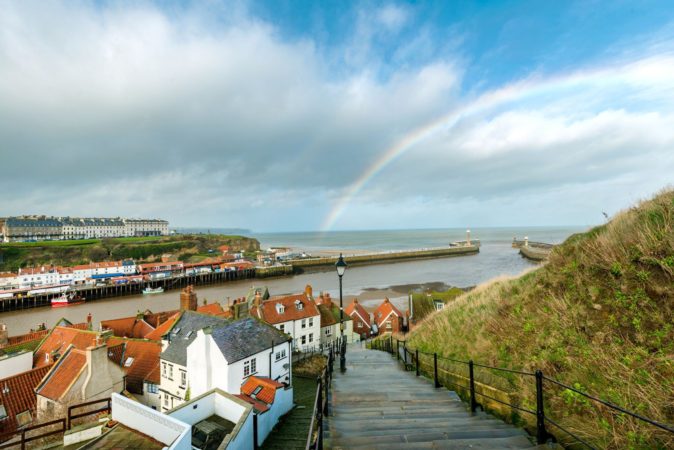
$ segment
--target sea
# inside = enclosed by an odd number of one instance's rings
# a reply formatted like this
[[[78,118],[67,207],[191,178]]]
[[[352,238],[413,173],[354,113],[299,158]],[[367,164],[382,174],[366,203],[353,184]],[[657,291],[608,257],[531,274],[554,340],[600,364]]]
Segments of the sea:
[[[441,286],[471,287],[496,277],[516,275],[537,265],[524,258],[511,246],[513,238],[523,239],[526,235],[530,241],[560,243],[574,233],[585,231],[588,227],[509,227],[505,228],[475,228],[470,230],[471,240],[479,239],[481,244],[480,253],[472,255],[408,261],[347,268],[343,281],[343,291],[345,302],[356,296],[370,309],[386,296],[401,306],[409,291]],[[418,230],[384,230],[272,233],[251,232],[249,236],[259,239],[262,248],[287,247],[308,253],[343,252],[347,263],[349,254],[441,247],[466,239],[466,229],[422,229]],[[144,310],[159,311],[178,309],[179,291],[173,290],[158,295],[121,297],[97,300],[80,305],[54,309],[47,307],[0,314],[0,320],[9,326],[10,335],[25,333],[43,323],[51,326],[63,317],[75,323],[84,321],[89,312],[97,321],[130,316]],[[205,299],[209,302],[217,301],[223,303],[244,296],[252,286],[266,286],[272,295],[300,292],[309,284],[315,292],[327,291],[335,298],[339,296],[338,279],[334,269],[285,277],[259,280],[246,280],[196,288],[200,303]],[[217,228],[189,230],[193,232],[221,232]]]

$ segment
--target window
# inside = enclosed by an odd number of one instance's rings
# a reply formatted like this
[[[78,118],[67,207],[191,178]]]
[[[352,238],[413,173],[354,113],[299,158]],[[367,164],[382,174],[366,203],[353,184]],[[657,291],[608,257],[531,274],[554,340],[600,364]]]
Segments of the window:
[[[275,356],[276,361],[280,360],[281,359],[280,352],[276,352],[276,358]]]
[[[167,372],[167,364],[164,362],[162,362],[162,377],[166,378],[168,377]]]
[[[248,377],[252,374],[256,373],[256,359],[254,358],[252,359],[244,362],[244,377]]]
[[[392,329],[392,325],[391,320],[388,320],[386,323],[386,328],[387,330],[391,330]]]
[[[148,383],[148,392],[154,394],[156,394],[158,391],[157,385],[156,384]]]
[[[186,371],[182,370],[180,370],[181,382],[180,386],[183,387],[187,386],[186,385]]]
[[[301,322],[301,327],[302,329],[306,328],[306,319],[302,319]]]
[[[309,343],[313,342],[313,333],[310,333],[309,336]]]
[[[306,344],[306,335],[302,335],[304,336],[301,336],[301,344],[304,345]]]
[[[358,321],[357,322],[357,328],[360,329],[362,328],[362,322]]]
[[[327,327],[325,330],[325,335],[327,336],[331,336],[332,334],[332,327]]]
[[[313,317],[311,318],[309,318],[309,327],[313,327]]]
[[[169,374],[168,376],[169,380],[173,380],[173,365],[171,364],[168,365],[169,370]]]
[[[168,395],[164,395],[164,407],[168,408]]]
[[[285,332],[284,328],[284,324],[280,324],[282,325],[279,325],[279,329],[281,332]]]

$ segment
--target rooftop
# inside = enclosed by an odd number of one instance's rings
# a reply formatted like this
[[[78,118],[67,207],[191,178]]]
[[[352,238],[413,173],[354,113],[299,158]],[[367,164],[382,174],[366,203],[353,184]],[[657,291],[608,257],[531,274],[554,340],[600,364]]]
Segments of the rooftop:
[[[151,437],[144,434],[137,430],[128,427],[120,423],[118,423],[109,431],[97,439],[79,448],[90,449],[111,450],[126,449],[151,450],[160,450],[166,447],[163,443],[156,440]]]
[[[86,353],[71,346],[70,346],[63,355],[52,368],[36,389],[36,393],[44,397],[54,400],[59,400],[65,394],[80,375],[85,368],[87,363]]]
[[[369,327],[371,324],[370,314],[366,311],[364,307],[359,303],[357,299],[354,299],[344,310],[347,315],[352,316],[353,314],[357,314],[365,324]]]
[[[0,434],[12,432],[16,430],[20,424],[18,424],[16,416],[23,413],[28,421],[22,425],[30,424],[34,416],[36,405],[36,396],[34,390],[38,385],[50,369],[52,365],[48,365],[0,380],[0,403],[3,407],[7,416],[4,420],[0,420]]]
[[[278,297],[273,297],[261,303],[260,307],[253,307],[252,314],[270,324],[276,324],[316,316],[320,314],[314,302],[307,297],[306,293]],[[282,308],[277,307],[279,304]]]
[[[63,354],[71,344],[78,350],[84,350],[89,347],[95,345],[97,338],[99,334],[95,332],[62,326],[56,326],[44,340],[34,353],[34,367],[42,367],[51,363],[54,361],[54,357],[60,353]]]
[[[269,325],[253,318],[246,318],[233,321],[226,321],[219,326],[212,328],[211,335],[223,355],[228,363],[233,363],[270,348],[275,344],[279,344],[289,341],[290,337],[284,333]]]
[[[159,356],[161,352],[161,343],[156,341],[110,337],[107,342],[109,348],[114,351],[109,352],[109,357],[115,362],[120,365],[126,374],[126,389],[133,393],[142,394],[143,382],[146,380],[155,384],[160,384],[159,373]]]
[[[186,354],[188,345],[196,338],[197,331],[209,327],[216,327],[228,322],[226,319],[190,311],[185,311],[181,313],[180,317],[165,335],[170,343],[166,349],[161,354],[161,359],[169,361],[178,364],[182,366],[186,366]]]
[[[380,306],[375,309],[374,314],[374,319],[379,328],[385,322],[390,315],[395,315],[398,317],[403,317],[403,314],[390,302],[388,298],[385,298],[383,302]]]

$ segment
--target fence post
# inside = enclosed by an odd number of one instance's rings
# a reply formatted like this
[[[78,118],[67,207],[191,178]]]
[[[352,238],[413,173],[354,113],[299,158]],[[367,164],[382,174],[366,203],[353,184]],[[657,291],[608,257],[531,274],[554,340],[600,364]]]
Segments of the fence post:
[[[328,379],[328,375],[326,371],[325,376],[324,386],[325,388],[325,392],[323,408],[323,414],[324,416],[328,416],[328,408],[329,392],[330,380]]]
[[[536,432],[537,444],[541,445],[546,443],[548,435],[545,426],[545,420],[543,396],[543,376],[542,371],[538,370],[535,372],[536,382],[536,401],[537,407],[536,411],[537,423],[537,430]]]
[[[475,413],[477,409],[477,404],[475,392],[474,371],[474,364],[471,359],[469,362],[469,381],[470,399],[470,403],[471,413]]]
[[[403,361],[405,366],[405,370],[407,370],[407,351],[405,341],[403,346],[404,354],[404,359]]]
[[[21,450],[25,450],[26,449],[25,438],[25,430],[21,432]]]
[[[419,353],[418,349],[415,350],[416,366],[416,376],[419,376],[420,374],[420,366],[419,357]]]
[[[393,353],[393,344],[392,346],[393,338],[391,334],[389,342],[389,353]]]
[[[439,388],[441,386],[439,382],[438,375],[437,355],[437,353],[434,353],[434,378],[435,388]]]
[[[400,360],[399,345],[400,341],[396,338],[396,356],[398,361]]]

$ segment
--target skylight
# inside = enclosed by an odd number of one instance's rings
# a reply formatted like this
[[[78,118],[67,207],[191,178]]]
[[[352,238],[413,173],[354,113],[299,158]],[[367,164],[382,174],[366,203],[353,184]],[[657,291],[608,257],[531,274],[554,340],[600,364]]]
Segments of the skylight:
[[[130,367],[132,364],[134,360],[134,358],[132,357],[128,357],[125,362],[124,365],[124,367]]]

